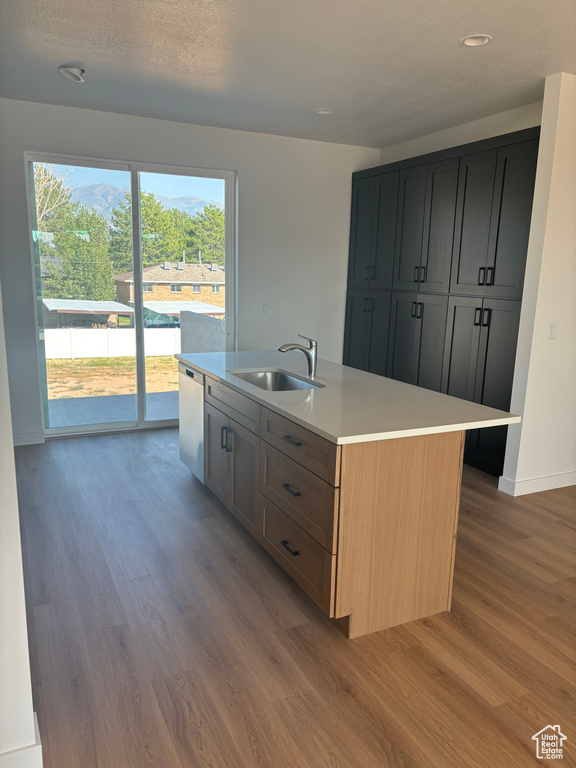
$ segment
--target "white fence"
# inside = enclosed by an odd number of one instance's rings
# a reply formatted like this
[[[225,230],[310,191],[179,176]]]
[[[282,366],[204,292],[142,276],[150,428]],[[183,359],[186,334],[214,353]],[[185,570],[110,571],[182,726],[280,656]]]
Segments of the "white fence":
[[[45,350],[46,359],[104,358],[122,356],[136,356],[135,331],[129,328],[111,329],[57,328],[44,330]],[[145,356],[171,355],[180,353],[180,328],[144,328]]]

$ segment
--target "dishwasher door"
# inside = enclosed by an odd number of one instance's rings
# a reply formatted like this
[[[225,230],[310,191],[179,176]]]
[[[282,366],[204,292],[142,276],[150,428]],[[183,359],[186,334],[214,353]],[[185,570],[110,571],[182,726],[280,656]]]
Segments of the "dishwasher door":
[[[190,368],[180,362],[178,366],[179,378],[179,429],[180,459],[192,472],[198,479],[204,482],[204,375]]]

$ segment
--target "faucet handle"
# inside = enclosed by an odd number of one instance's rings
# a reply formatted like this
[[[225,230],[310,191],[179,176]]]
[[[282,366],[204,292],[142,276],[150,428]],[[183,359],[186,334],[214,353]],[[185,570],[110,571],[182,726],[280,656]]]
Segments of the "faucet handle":
[[[310,345],[309,349],[312,349],[316,344],[317,346],[317,341],[312,339],[312,338],[305,336],[301,334],[298,334],[299,337],[304,339],[308,341]]]

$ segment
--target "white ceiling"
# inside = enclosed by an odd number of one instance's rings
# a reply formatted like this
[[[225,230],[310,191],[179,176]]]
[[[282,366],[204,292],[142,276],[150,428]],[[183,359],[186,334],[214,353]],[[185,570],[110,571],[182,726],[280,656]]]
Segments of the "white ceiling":
[[[10,98],[98,109],[207,125],[376,147],[405,140],[542,99],[544,76],[561,71],[576,73],[576,0],[95,0],[75,3],[68,0],[3,0],[0,21],[0,95]],[[85,85],[69,82],[56,71],[60,64],[79,64],[87,69]],[[461,36],[478,32],[492,34],[494,42],[479,49],[459,45]],[[335,110],[332,116],[317,116],[312,109],[327,106]]]

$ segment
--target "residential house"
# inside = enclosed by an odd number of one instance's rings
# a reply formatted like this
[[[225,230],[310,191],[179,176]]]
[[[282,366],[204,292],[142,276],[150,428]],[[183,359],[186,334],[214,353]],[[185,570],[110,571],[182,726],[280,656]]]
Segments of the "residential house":
[[[225,271],[223,266],[216,264],[204,264],[164,262],[163,264],[143,268],[143,302],[164,301],[197,301],[225,308]],[[117,302],[130,305],[134,300],[134,280],[133,271],[114,276]]]

